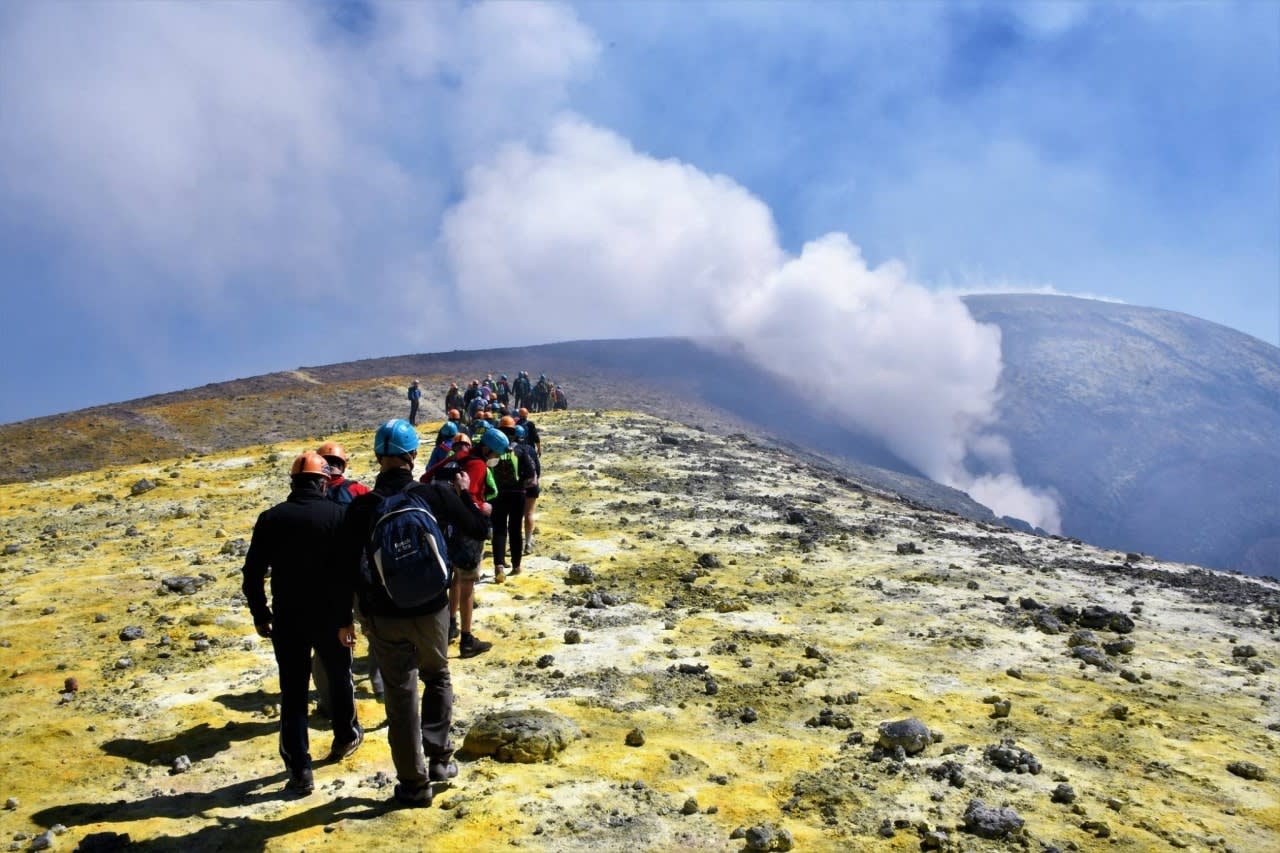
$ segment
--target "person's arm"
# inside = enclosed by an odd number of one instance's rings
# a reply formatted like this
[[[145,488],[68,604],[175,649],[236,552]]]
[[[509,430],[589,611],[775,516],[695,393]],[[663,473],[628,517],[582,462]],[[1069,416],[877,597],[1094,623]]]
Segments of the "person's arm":
[[[483,513],[469,500],[464,500],[451,485],[443,483],[433,483],[429,488],[427,500],[439,520],[452,523],[457,531],[463,535],[475,539],[484,538],[489,530]]]
[[[262,513],[257,519],[242,569],[243,579],[242,590],[250,611],[257,633],[264,638],[271,636],[272,614],[268,605],[265,587],[265,582],[269,566],[269,551],[270,523]]]

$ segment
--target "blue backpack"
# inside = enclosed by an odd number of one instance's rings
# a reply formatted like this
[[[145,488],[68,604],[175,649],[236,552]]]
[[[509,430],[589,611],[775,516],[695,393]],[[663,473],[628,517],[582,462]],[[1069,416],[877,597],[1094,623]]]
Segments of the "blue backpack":
[[[384,498],[379,504],[368,547],[368,559],[393,603],[399,608],[410,609],[427,603],[447,592],[451,580],[445,538],[439,525],[423,497],[414,489],[415,483],[402,491]]]

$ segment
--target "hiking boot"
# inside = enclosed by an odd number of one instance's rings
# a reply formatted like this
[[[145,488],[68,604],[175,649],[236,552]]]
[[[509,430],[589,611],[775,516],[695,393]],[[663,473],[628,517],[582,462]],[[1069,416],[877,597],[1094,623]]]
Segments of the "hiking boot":
[[[460,630],[456,621],[451,619],[449,623],[448,636],[448,642],[451,643],[459,638],[460,634]]]
[[[525,538],[523,552],[526,556],[532,553],[534,545],[534,539],[533,534],[530,534]]]
[[[472,634],[467,634],[462,636],[460,643],[459,655],[463,658],[470,658],[486,652],[492,648],[492,642],[479,640]]]
[[[497,584],[504,583],[506,579],[506,567],[500,565],[495,567],[493,583]]]
[[[356,735],[353,740],[343,743],[335,742],[332,746],[326,760],[330,762],[336,762],[344,759],[355,753],[362,744],[364,734],[362,728],[358,726],[356,728]]]
[[[521,574],[521,566],[514,566],[509,570],[509,575],[513,576]]]
[[[393,797],[396,803],[409,807],[429,807],[432,803],[433,793],[429,785],[424,785],[419,788],[409,788],[399,783],[394,786]]]
[[[429,779],[433,782],[442,782],[454,778],[458,775],[459,769],[456,761],[450,759],[446,761],[432,759],[429,763]]]
[[[314,790],[314,784],[313,773],[310,768],[306,768],[292,773],[290,779],[286,782],[285,789],[288,792],[300,795],[306,795],[311,794]]]

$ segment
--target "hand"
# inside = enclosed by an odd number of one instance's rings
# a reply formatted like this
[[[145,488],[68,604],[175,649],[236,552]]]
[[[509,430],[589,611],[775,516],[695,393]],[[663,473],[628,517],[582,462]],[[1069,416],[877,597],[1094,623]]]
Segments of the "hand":
[[[491,504],[485,501],[479,508],[482,513],[485,517],[491,516],[492,508]]]
[[[338,642],[345,647],[350,648],[354,648],[356,644],[356,637],[354,624],[342,627],[338,631]]]
[[[272,623],[268,621],[255,624],[255,629],[258,635],[263,638],[272,638]]]

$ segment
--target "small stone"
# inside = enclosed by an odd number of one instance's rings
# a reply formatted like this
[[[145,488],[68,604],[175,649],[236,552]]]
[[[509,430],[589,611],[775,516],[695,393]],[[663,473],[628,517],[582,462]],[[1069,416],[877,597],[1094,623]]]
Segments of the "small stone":
[[[46,831],[32,839],[28,848],[33,851],[38,850],[46,850],[53,847],[54,837],[52,831]]]
[[[587,565],[579,563],[571,565],[567,571],[566,578],[566,582],[571,585],[581,585],[594,583],[595,577],[593,570]]]
[[[686,815],[692,815],[698,813],[699,809],[698,803],[694,797],[688,797],[681,808],[681,814]]]
[[[990,718],[996,719],[1005,718],[1009,716],[1011,709],[1011,700],[1005,699],[1000,699],[993,703]]]
[[[740,720],[744,723],[755,723],[758,719],[758,712],[753,708],[748,706],[743,709],[740,715]]]
[[[1109,718],[1121,721],[1127,720],[1130,712],[1128,706],[1118,703],[1110,706],[1107,710],[1105,715]]]
[[[1236,761],[1227,765],[1227,770],[1237,776],[1248,780],[1263,781],[1266,779],[1266,773],[1260,766],[1246,761]]]
[[[64,680],[64,692],[71,693],[77,692],[80,688],[77,677],[69,677]]]
[[[568,629],[564,632],[563,639],[565,644],[577,644],[581,643],[582,639],[580,631],[577,629]]]
[[[627,733],[625,740],[626,745],[632,747],[640,747],[644,745],[646,741],[644,731],[638,728],[634,728]]]
[[[13,555],[19,553],[22,549],[22,545],[18,543],[9,543],[4,546],[4,555]]]
[[[921,752],[933,741],[930,730],[923,722],[916,718],[909,718],[901,720],[881,723],[878,729],[879,736],[877,743],[882,749],[889,750],[900,746],[909,755]]]
[[[722,564],[718,556],[710,553],[702,553],[697,559],[697,564],[703,568],[708,569],[716,569],[721,568]]]
[[[18,799],[14,797],[10,797],[6,799],[4,807],[7,810],[16,810],[20,804]]]
[[[536,666],[541,669],[545,669],[553,665],[555,661],[554,655],[544,654],[537,659],[535,663]]]
[[[127,626],[119,632],[119,640],[129,642],[143,638],[144,632],[142,626]]]
[[[719,691],[718,683],[713,679],[707,679],[704,684],[704,692],[708,695],[717,695]]]
[[[196,639],[193,644],[193,650],[199,652],[208,651],[212,645],[208,639]]]
[[[1053,803],[1070,804],[1074,802],[1077,796],[1072,786],[1065,783],[1060,783],[1055,787],[1051,793],[1051,800]]]
[[[1129,654],[1133,652],[1136,645],[1134,640],[1128,637],[1124,637],[1118,640],[1107,642],[1103,644],[1103,648],[1106,654],[1114,656],[1124,654]]]
[[[729,839],[743,839],[746,835],[746,828],[742,826],[738,826],[733,829],[729,835]]]
[[[1257,651],[1255,647],[1251,645],[1236,646],[1232,650],[1232,657],[1238,659],[1245,659],[1257,656]]]
[[[130,493],[133,496],[138,496],[156,488],[156,484],[152,481],[144,478],[137,481],[131,486]]]
[[[108,618],[105,614],[100,613],[95,614],[93,622],[97,623],[104,623],[108,621]]]
[[[978,800],[973,800],[968,805],[963,818],[965,829],[969,832],[982,838],[993,839],[1005,838],[1020,833],[1025,821],[1012,809],[1007,807],[993,808]]]
[[[131,668],[133,666],[133,662],[131,658],[126,656],[118,659],[117,660],[114,665],[115,669],[120,670]]]
[[[181,755],[173,760],[171,770],[172,774],[179,774],[184,773],[190,770],[192,765],[190,758],[186,755]]]

